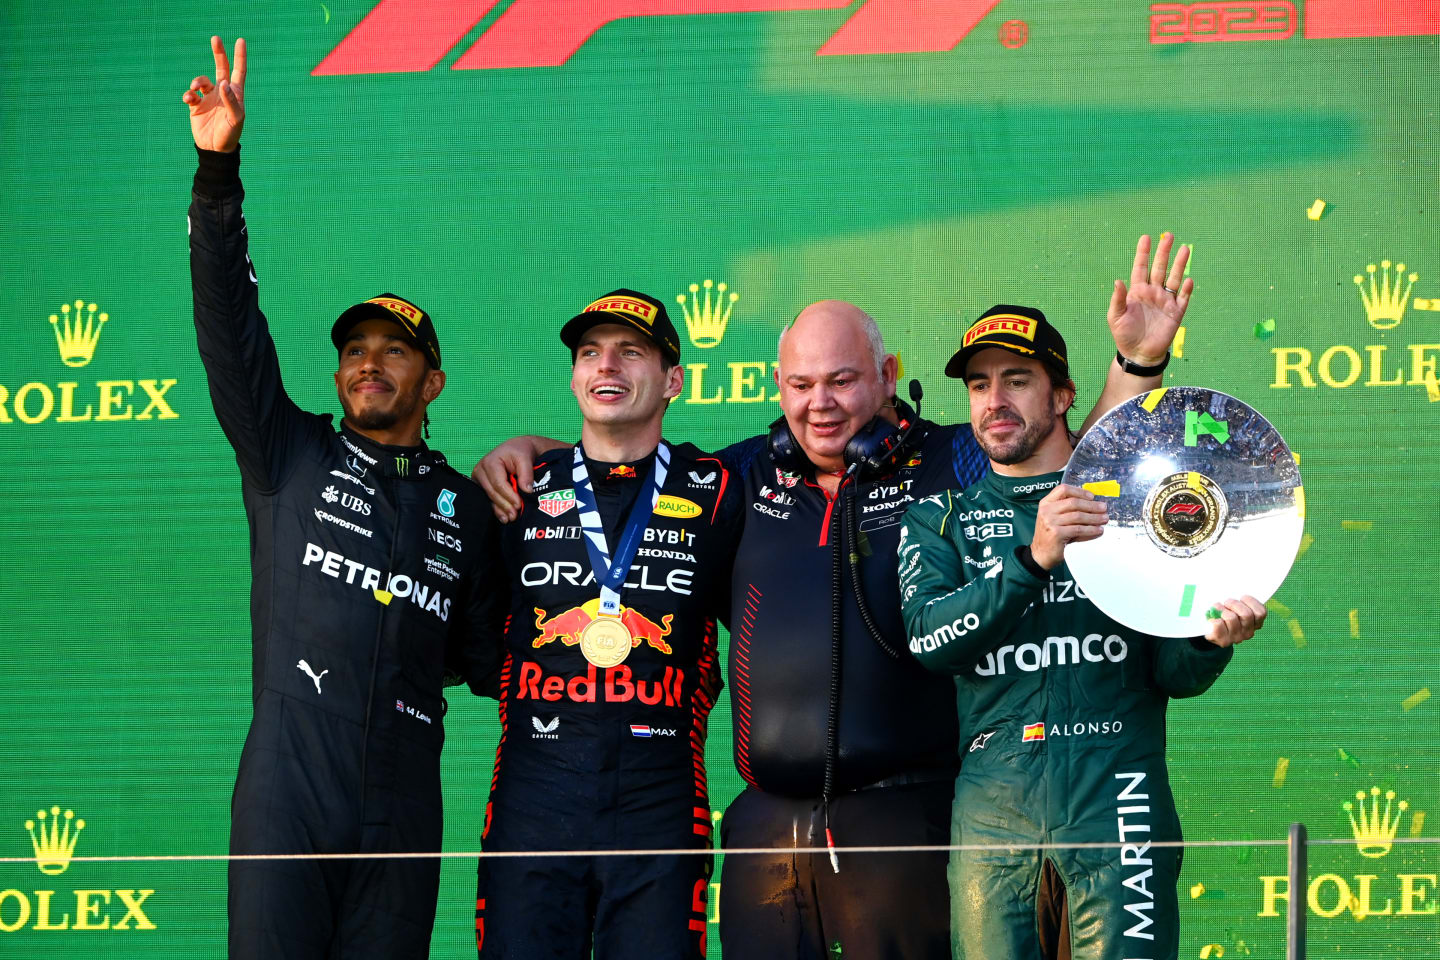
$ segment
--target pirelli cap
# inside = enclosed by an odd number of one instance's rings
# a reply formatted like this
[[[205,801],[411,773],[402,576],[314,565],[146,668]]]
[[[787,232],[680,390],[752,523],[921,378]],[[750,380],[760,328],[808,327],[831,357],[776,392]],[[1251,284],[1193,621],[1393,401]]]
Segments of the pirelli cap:
[[[679,363],[680,351],[678,334],[662,302],[636,291],[622,288],[614,291],[592,302],[565,324],[560,333],[560,339],[574,354],[584,333],[594,326],[608,323],[630,326],[640,331],[653,341],[670,363]]]
[[[375,318],[389,320],[399,324],[424,354],[433,368],[439,369],[441,365],[441,355],[437,336],[430,316],[414,303],[390,293],[384,293],[351,307],[342,313],[332,326],[331,337],[336,349],[341,349],[348,334],[355,325],[365,320]]]
[[[964,332],[960,348],[947,363],[945,375],[952,378],[964,379],[966,366],[970,358],[984,349],[994,347],[1039,360],[1063,380],[1070,380],[1065,341],[1040,310],[1028,307],[1002,304],[989,309]]]

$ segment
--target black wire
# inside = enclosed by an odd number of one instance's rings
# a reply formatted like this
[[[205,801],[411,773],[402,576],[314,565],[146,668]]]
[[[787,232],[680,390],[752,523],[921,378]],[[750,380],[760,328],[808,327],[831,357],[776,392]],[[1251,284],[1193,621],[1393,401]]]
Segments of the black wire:
[[[848,554],[852,586],[861,618],[873,640],[886,655],[894,661],[901,658],[901,650],[893,645],[880,631],[874,621],[865,598],[859,571],[859,556],[857,538],[855,528],[855,510],[846,510],[845,524],[846,536],[845,546]],[[855,495],[853,489],[850,495],[853,501]],[[856,505],[852,501],[851,508]]]
[[[832,546],[831,637],[831,663],[829,697],[826,734],[826,754],[822,798],[826,807],[826,817],[828,825],[828,806],[834,795],[834,769],[838,756],[838,716],[841,670],[841,641],[842,637],[841,604],[841,551],[844,545],[836,542],[835,537],[839,532],[839,516],[834,516],[831,521],[829,535]],[[841,500],[837,505],[843,512],[844,504]]]

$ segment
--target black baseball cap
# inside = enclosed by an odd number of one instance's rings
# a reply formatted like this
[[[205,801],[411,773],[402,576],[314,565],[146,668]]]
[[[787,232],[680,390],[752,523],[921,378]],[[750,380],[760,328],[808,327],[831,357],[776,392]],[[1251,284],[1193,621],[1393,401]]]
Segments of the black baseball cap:
[[[331,338],[337,350],[341,349],[350,330],[364,320],[376,318],[397,322],[427,358],[433,368],[440,369],[441,357],[438,340],[431,317],[422,309],[412,302],[391,293],[384,293],[349,308],[339,316],[332,327]]]
[[[637,291],[620,288],[592,302],[565,324],[560,333],[560,339],[574,354],[584,333],[594,326],[607,323],[631,326],[651,339],[671,364],[678,364],[680,355],[678,334],[662,302]]]
[[[964,332],[961,348],[954,354],[945,367],[945,376],[963,380],[968,360],[982,350],[994,347],[1039,360],[1063,381],[1069,381],[1067,350],[1063,338],[1040,310],[1028,307],[1002,304],[991,307]]]

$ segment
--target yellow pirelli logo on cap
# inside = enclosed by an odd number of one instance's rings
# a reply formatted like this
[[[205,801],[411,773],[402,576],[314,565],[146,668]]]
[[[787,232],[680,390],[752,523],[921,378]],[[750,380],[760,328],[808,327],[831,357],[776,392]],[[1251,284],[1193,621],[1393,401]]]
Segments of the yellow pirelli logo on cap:
[[[985,318],[973,325],[964,335],[962,342],[962,348],[970,346],[977,339],[987,334],[1002,333],[1015,334],[1033,342],[1038,323],[1034,319],[1017,315],[1005,314],[996,314]]]
[[[414,305],[396,298],[376,297],[365,302],[381,306],[397,316],[409,327],[416,328],[421,320],[421,311]]]
[[[657,308],[654,304],[633,298],[612,296],[599,299],[588,305],[583,312],[603,312],[618,313],[633,317],[641,321],[648,327],[653,326]]]

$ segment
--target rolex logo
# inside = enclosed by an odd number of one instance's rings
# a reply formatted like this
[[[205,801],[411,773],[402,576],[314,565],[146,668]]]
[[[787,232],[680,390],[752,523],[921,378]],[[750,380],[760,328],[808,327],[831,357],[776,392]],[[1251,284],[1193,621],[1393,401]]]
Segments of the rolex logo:
[[[1410,299],[1411,290],[1419,275],[1413,271],[1405,277],[1405,264],[1395,264],[1393,276],[1391,272],[1392,263],[1389,259],[1381,261],[1380,268],[1381,274],[1378,286],[1376,276],[1377,268],[1375,264],[1367,264],[1368,292],[1365,278],[1357,274],[1353,279],[1358,288],[1370,324],[1376,329],[1387,330],[1395,327],[1402,321]]]
[[[676,299],[681,306],[690,339],[697,348],[707,349],[717,346],[723,337],[735,303],[740,297],[734,291],[727,293],[727,284],[722,282],[717,285],[707,278],[702,284],[690,283],[689,294],[679,294]],[[703,286],[703,300],[700,292]]]
[[[1343,808],[1349,816],[1358,851],[1364,856],[1372,858],[1382,857],[1389,853],[1404,813],[1410,804],[1404,800],[1394,803],[1395,791],[1389,790],[1384,793],[1385,805],[1382,813],[1380,805],[1381,791],[1378,786],[1372,786],[1369,793],[1369,804],[1367,809],[1365,791],[1356,791],[1355,802],[1345,801]]]
[[[93,356],[104,325],[109,318],[107,313],[97,313],[97,305],[77,299],[73,305],[68,303],[61,306],[59,315],[51,314],[49,320],[54,330],[61,359],[67,366],[82,367],[89,363]]]
[[[25,826],[30,835],[38,867],[41,872],[48,875],[62,874],[69,866],[80,831],[84,829],[85,823],[83,819],[75,820],[73,810],[64,810],[63,824],[59,805],[52,807],[48,813],[44,810],[37,811],[36,820],[27,820]]]

